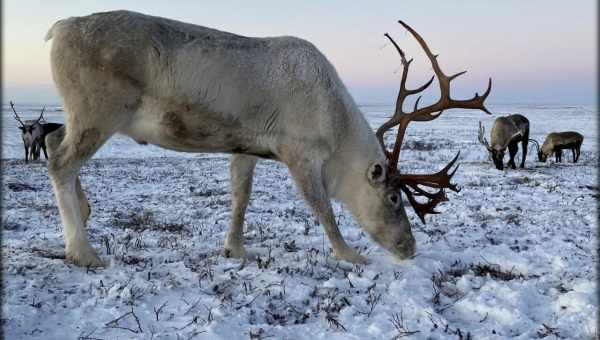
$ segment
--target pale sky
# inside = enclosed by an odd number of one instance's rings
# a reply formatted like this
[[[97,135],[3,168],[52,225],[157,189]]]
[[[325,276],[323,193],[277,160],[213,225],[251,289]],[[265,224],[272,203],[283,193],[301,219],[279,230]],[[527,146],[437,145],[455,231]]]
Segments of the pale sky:
[[[432,75],[429,63],[412,37],[402,29],[397,20],[402,19],[419,32],[429,44],[447,75],[467,69],[467,74],[453,82],[455,97],[470,97],[477,91],[484,92],[488,77],[493,77],[494,87],[488,101],[494,103],[594,104],[596,100],[597,56],[596,0],[505,0],[501,1],[481,0],[431,1],[427,0],[361,1],[305,1],[299,2],[271,1],[141,1],[3,0],[2,72],[4,101],[12,100],[19,103],[60,103],[52,80],[49,62],[50,44],[42,40],[53,23],[62,18],[85,15],[100,11],[124,9],[170,18],[248,36],[269,36],[292,35],[311,41],[327,56],[358,103],[394,103],[401,70],[399,56],[382,34],[389,32],[409,56],[415,58],[408,84],[418,86]],[[438,94],[434,88],[432,99]]]

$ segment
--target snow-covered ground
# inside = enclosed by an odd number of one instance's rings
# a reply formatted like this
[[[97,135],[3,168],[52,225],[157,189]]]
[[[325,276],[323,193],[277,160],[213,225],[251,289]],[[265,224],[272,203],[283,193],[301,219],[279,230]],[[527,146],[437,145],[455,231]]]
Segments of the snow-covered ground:
[[[258,255],[256,260],[245,263],[219,255],[229,221],[228,156],[169,152],[152,146],[140,146],[125,137],[115,137],[83,168],[81,178],[93,210],[88,227],[92,244],[111,265],[106,269],[88,270],[65,263],[60,220],[43,160],[25,165],[22,144],[11,113],[3,106],[2,169],[3,180],[2,263],[2,325],[7,339],[286,339],[387,339],[404,337],[417,339],[598,338],[596,268],[598,264],[597,226],[597,111],[590,106],[489,105],[495,116],[486,116],[482,112],[450,111],[432,123],[413,123],[409,128],[401,166],[403,171],[426,172],[439,169],[461,149],[461,166],[454,179],[463,189],[439,207],[440,215],[428,216],[424,226],[407,206],[418,248],[415,258],[397,263],[368,237],[340,204],[333,205],[345,239],[373,261],[369,265],[355,266],[332,259],[325,234],[298,194],[285,167],[273,161],[261,161],[257,167],[254,189],[246,219],[245,246]],[[525,170],[496,171],[476,137],[479,119],[489,128],[496,115],[521,112],[531,120],[531,137],[540,140],[551,130],[575,130],[585,135],[580,161],[573,165],[569,152],[561,164],[535,162],[535,149],[531,146]],[[361,107],[375,127],[391,110],[390,106],[366,105]],[[55,106],[45,115],[48,121],[62,121]],[[23,107],[27,119],[35,116],[34,107]]]

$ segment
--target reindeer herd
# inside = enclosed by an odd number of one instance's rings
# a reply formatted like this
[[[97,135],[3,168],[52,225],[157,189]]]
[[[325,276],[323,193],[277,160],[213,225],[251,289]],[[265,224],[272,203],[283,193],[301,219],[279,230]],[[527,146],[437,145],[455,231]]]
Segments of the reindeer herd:
[[[574,164],[578,161],[580,154],[580,149],[583,142],[583,135],[573,131],[561,132],[553,132],[548,134],[544,142],[540,148],[538,141],[529,138],[530,124],[527,118],[519,114],[507,115],[509,116],[498,117],[494,122],[490,135],[491,145],[485,137],[485,129],[480,121],[478,139],[481,144],[485,146],[489,153],[495,166],[499,170],[503,170],[504,166],[503,161],[506,149],[507,147],[509,151],[509,160],[507,165],[516,170],[514,159],[518,151],[518,146],[520,142],[522,146],[522,156],[520,168],[524,168],[528,147],[528,142],[531,141],[536,147],[539,162],[545,162],[550,155],[555,154],[555,160],[562,163],[562,150],[569,149],[572,151],[572,157]]]
[[[480,110],[489,113],[484,104],[492,88],[491,77],[484,93],[465,100],[450,97],[450,82],[467,71],[448,76],[441,69],[438,59],[421,36],[404,22],[398,21],[417,41],[432,65],[434,76],[418,88],[406,89],[406,81],[411,62],[389,34],[385,34],[399,54],[403,70],[394,115],[374,133],[330,63],[316,47],[307,41],[292,37],[250,38],[182,22],[126,11],[114,11],[60,20],[49,30],[46,40],[52,39],[51,62],[53,78],[62,97],[65,110],[65,126],[43,124],[41,118],[27,124],[20,121],[27,158],[31,148],[34,160],[47,143],[49,152],[48,169],[63,224],[67,259],[80,266],[104,266],[103,262],[89,243],[86,225],[91,209],[78,177],[80,169],[113,134],[122,133],[141,143],[184,152],[216,152],[233,154],[230,165],[232,206],[231,225],[224,243],[224,256],[243,258],[247,256],[243,242],[244,215],[252,189],[253,172],[258,159],[273,159],[286,164],[301,194],[324,228],[336,258],[362,264],[367,260],[345,242],[338,228],[330,202],[333,197],[344,203],[360,225],[375,241],[400,260],[414,256],[416,245],[401,196],[402,192],[423,223],[427,214],[437,214],[436,205],[447,200],[445,189],[460,190],[451,180],[459,154],[442,169],[435,174],[406,174],[400,172],[398,165],[401,147],[408,123],[435,120],[443,112],[454,108]],[[520,114],[496,118],[488,144],[482,124],[478,139],[490,153],[496,167],[502,170],[505,150],[509,148],[509,167],[516,168],[514,158],[521,142],[523,154],[520,166],[524,168],[529,138],[529,120]],[[572,149],[577,160],[583,137],[576,133],[552,133],[537,152],[542,162],[554,152],[559,162],[561,149]],[[411,111],[404,111],[404,100],[427,89],[436,78],[440,89],[440,100],[428,106],[420,106],[420,96]],[[384,142],[384,134],[397,126],[398,130],[393,147],[389,151]]]

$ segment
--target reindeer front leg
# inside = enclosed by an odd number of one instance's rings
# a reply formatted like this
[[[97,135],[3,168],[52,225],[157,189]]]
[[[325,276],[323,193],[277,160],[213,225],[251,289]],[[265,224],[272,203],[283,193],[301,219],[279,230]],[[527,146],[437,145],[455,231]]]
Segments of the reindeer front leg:
[[[562,161],[562,150],[558,148],[556,148],[555,151],[555,158],[556,162],[561,163]]]
[[[514,159],[518,151],[518,142],[511,142],[508,147],[509,149],[509,154],[510,158],[508,164],[512,169],[516,169],[516,165]]]
[[[28,163],[29,151],[29,149],[26,145],[24,146],[25,150],[25,163]]]
[[[36,161],[39,160],[40,152],[40,148],[39,144],[36,139],[36,143],[35,141],[32,148],[32,159]]]
[[[254,169],[257,161],[257,157],[238,154],[232,156],[230,167],[230,174],[232,205],[232,218],[230,227],[225,241],[224,252],[224,257],[242,258],[246,258],[246,252],[243,243],[243,226],[245,213],[249,200],[252,188],[252,182]]]
[[[367,259],[348,246],[342,236],[338,228],[328,195],[324,186],[322,174],[322,167],[314,165],[310,167],[311,161],[305,160],[295,163],[297,166],[290,166],[289,169],[300,191],[308,205],[310,206],[320,222],[323,226],[333,249],[334,255],[337,259],[344,260],[353,263],[367,264]]]

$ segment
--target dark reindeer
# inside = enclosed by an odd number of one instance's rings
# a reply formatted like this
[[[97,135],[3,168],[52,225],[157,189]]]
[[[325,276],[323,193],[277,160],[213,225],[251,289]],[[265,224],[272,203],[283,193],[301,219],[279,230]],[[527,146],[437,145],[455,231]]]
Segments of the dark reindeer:
[[[19,129],[21,130],[25,151],[25,159],[26,163],[30,160],[38,160],[40,155],[40,150],[42,150],[46,159],[48,159],[45,140],[46,135],[62,127],[62,124],[52,123],[45,123],[43,116],[45,110],[45,106],[42,110],[39,117],[34,120],[26,120],[24,123],[20,118],[14,107],[13,101],[9,101],[14,114],[14,118],[20,123]]]
[[[491,145],[485,137],[485,129],[481,122],[479,122],[479,130],[478,139],[481,144],[485,146],[488,151],[491,155],[494,164],[498,170],[503,170],[504,166],[503,161],[506,149],[508,146],[510,159],[507,165],[516,170],[514,159],[518,151],[518,143],[522,142],[522,159],[520,164],[520,168],[524,168],[527,153],[527,149],[529,137],[529,122],[527,118],[518,114],[514,114],[507,116],[499,117],[495,120],[490,134],[491,140]]]
[[[571,150],[574,164],[578,161],[580,154],[580,149],[584,139],[583,135],[573,131],[567,131],[565,132],[553,132],[548,134],[540,149],[539,143],[536,140],[530,139],[537,148],[538,158],[539,162],[545,162],[550,155],[554,153],[556,162],[562,162],[562,150],[567,149]]]

